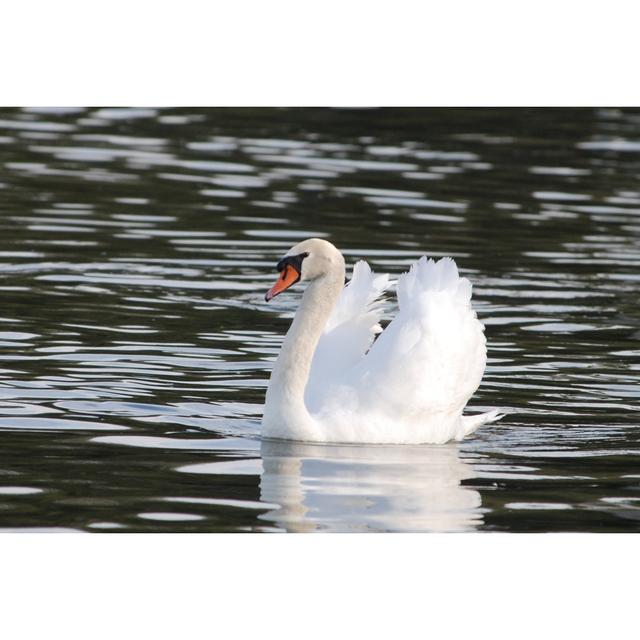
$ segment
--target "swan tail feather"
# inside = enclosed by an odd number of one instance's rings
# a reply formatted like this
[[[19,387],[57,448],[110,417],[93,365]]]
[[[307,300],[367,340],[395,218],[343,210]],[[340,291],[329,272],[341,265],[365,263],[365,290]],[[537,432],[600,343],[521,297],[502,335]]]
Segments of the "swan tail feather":
[[[504,417],[506,413],[494,408],[493,410],[480,414],[468,416],[461,416],[462,427],[460,437],[455,439],[459,440],[473,433],[481,426],[497,421]]]

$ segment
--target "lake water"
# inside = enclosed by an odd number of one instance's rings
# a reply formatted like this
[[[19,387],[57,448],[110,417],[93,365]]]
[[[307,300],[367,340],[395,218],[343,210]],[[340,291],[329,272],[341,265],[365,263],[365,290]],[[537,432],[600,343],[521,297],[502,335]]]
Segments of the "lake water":
[[[608,109],[92,109],[0,109],[0,528],[4,530],[156,531],[640,531],[640,330],[640,111]],[[328,446],[260,441],[260,413],[270,369],[300,295],[289,292],[267,305],[262,297],[274,279],[276,261],[294,243],[308,236],[323,236],[341,248],[349,264],[363,257],[378,271],[398,274],[420,255],[452,255],[473,283],[475,307],[486,327],[489,361],[483,382],[469,409],[504,408],[510,415],[461,443],[441,446]],[[389,296],[387,319],[395,309]]]

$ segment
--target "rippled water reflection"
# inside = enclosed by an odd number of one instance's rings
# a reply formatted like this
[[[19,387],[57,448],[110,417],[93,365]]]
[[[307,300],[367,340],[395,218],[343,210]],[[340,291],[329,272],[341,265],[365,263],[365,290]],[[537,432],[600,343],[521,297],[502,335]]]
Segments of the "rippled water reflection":
[[[636,110],[547,110],[25,109],[0,112],[0,528],[103,531],[390,531],[547,530],[628,531],[640,529],[640,439],[638,435],[640,208],[640,112]],[[452,255],[474,283],[476,307],[487,328],[490,364],[472,409],[500,406],[512,413],[461,444],[438,447],[346,447],[260,442],[259,422],[268,373],[299,294],[283,296],[267,306],[262,299],[279,256],[295,241],[313,235],[329,238],[343,250],[349,263],[364,256],[376,270],[398,274],[418,255]]]

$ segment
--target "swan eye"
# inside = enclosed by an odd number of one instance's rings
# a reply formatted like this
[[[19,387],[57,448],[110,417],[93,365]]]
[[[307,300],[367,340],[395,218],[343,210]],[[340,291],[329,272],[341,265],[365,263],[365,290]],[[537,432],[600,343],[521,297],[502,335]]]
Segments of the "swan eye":
[[[309,256],[309,252],[305,252],[300,254],[292,256],[287,256],[281,259],[278,263],[276,268],[279,273],[285,270],[287,266],[289,266],[296,270],[300,275],[302,271],[302,263],[303,259]]]

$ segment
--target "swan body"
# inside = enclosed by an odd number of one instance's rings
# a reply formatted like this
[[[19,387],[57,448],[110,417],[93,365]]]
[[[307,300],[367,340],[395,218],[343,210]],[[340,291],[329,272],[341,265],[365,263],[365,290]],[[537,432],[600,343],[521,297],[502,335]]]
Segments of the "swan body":
[[[483,424],[500,418],[496,410],[473,416],[462,416],[464,407],[481,382],[486,363],[484,328],[471,306],[471,283],[459,275],[455,262],[449,257],[435,262],[423,257],[396,281],[399,312],[383,332],[379,324],[382,313],[378,299],[390,286],[388,275],[375,275],[365,261],[356,262],[350,282],[345,286],[345,263],[342,254],[328,241],[313,238],[295,245],[277,265],[281,276],[266,296],[267,301],[299,281],[309,282],[273,369],[265,400],[262,428],[263,437],[312,442],[388,444],[439,444],[464,438]]]

